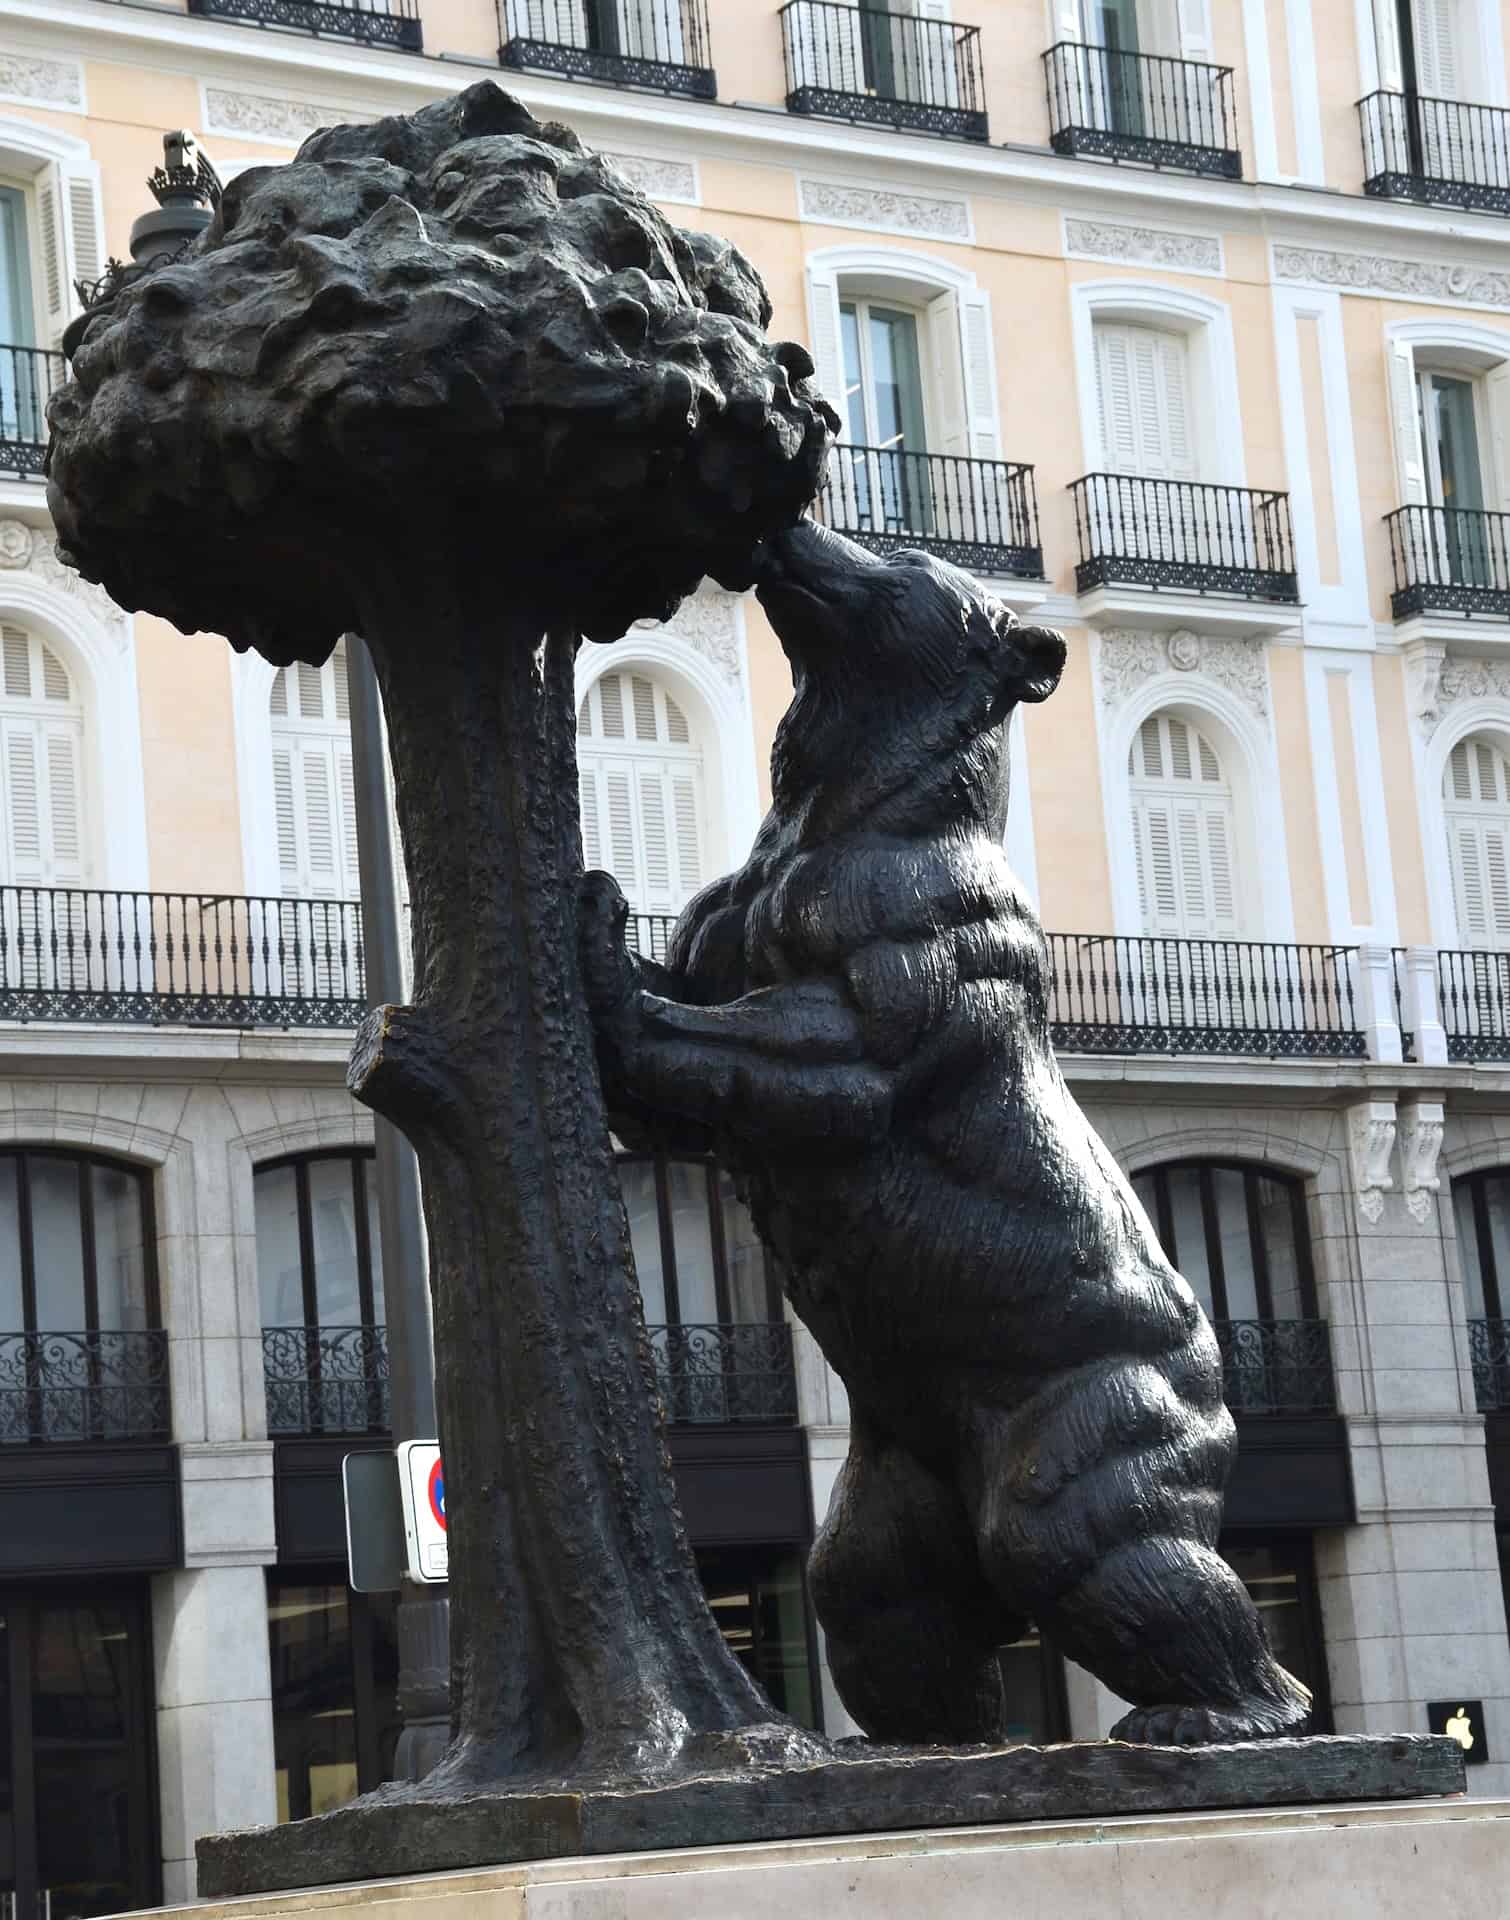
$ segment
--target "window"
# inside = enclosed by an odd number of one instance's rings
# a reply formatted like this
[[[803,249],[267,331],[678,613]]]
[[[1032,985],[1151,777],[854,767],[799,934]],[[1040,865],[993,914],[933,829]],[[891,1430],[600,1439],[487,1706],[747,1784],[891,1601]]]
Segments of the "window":
[[[1318,1318],[1303,1188],[1301,1182],[1244,1164],[1200,1162],[1175,1164],[1138,1174],[1132,1185],[1155,1227],[1165,1255],[1185,1278],[1213,1320],[1281,1322]]]
[[[1463,26],[1459,18],[1459,0],[1375,0],[1382,85],[1388,90],[1451,100],[1459,97]]]
[[[1144,721],[1130,751],[1129,774],[1141,916],[1145,933],[1196,938],[1230,937],[1240,932],[1239,899],[1233,795],[1214,747],[1194,725],[1176,715],[1160,713]]]
[[[154,1436],[168,1431],[166,1358],[160,1324],[150,1183],[143,1170],[87,1155],[27,1149],[0,1154],[0,1444]]]
[[[1218,1549],[1243,1582],[1262,1619],[1271,1649],[1279,1663],[1310,1689],[1314,1700],[1313,1733],[1327,1733],[1332,1725],[1327,1666],[1312,1543],[1307,1536],[1277,1536],[1257,1541],[1236,1534],[1222,1538]]]
[[[355,901],[360,892],[344,642],[338,644],[330,660],[318,669],[303,663],[277,671],[270,696],[274,804],[281,893],[290,898]]]
[[[515,0],[510,12],[513,29],[520,37],[629,58],[681,64],[686,61],[681,0]]]
[[[731,1650],[761,1686],[776,1707],[807,1727],[819,1728],[818,1693],[812,1657],[803,1555],[787,1547],[701,1551],[695,1557],[710,1608]]]
[[[1451,752],[1444,775],[1443,797],[1459,942],[1468,947],[1510,952],[1510,761],[1498,745],[1487,736],[1474,736],[1459,742]]]
[[[261,1306],[268,1431],[275,1436],[386,1431],[389,1425],[386,1340],[373,1153],[358,1151],[306,1156],[258,1167],[254,1173],[255,1227]]]
[[[1098,321],[1095,325],[1103,461],[1108,471],[1143,477],[1190,481],[1197,477],[1198,467],[1191,422],[1189,354],[1185,335],[1169,330],[1122,322]]]
[[[272,1686],[278,1819],[282,1823],[331,1810],[391,1779],[400,1724],[397,1707],[398,1651],[396,1621],[397,1595],[351,1593],[343,1569],[292,1575],[274,1571],[268,1575],[268,1625]]]
[[[648,673],[625,670],[601,675],[581,702],[578,719],[578,754],[584,864],[613,873],[634,911],[650,914],[678,913],[703,884],[706,834],[702,752],[683,706]]]
[[[4,880],[18,885],[80,887],[87,877],[83,767],[84,719],[73,677],[53,649],[20,626],[0,624],[0,771],[5,811]]]
[[[1510,1171],[1497,1169],[1453,1180],[1452,1189],[1459,1257],[1464,1284],[1466,1317],[1471,1320],[1499,1320],[1506,1317],[1505,1281],[1510,1277]]]

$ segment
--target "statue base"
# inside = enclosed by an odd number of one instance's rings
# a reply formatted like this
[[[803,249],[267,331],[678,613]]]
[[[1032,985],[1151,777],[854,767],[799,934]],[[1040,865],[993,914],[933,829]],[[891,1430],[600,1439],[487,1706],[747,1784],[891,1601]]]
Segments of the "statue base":
[[[1272,1810],[1286,1807],[1427,1800],[1464,1793],[1464,1754],[1450,1738],[1337,1736],[1197,1748],[1144,1747],[1112,1742],[963,1750],[880,1748],[857,1741],[810,1765],[686,1776],[649,1786],[491,1790],[426,1798],[424,1785],[386,1787],[342,1809],[285,1826],[202,1838],[197,1846],[200,1897],[217,1898],[534,1861],[892,1832],[1240,1808]],[[817,1901],[770,1912],[817,1912]]]

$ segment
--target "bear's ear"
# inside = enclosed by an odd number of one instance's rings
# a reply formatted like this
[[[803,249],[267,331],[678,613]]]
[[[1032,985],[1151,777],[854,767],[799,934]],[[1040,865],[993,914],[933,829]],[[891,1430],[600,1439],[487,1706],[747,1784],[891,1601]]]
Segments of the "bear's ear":
[[[1067,649],[1063,636],[1053,629],[1014,625],[1005,637],[1008,653],[1004,679],[1007,690],[1016,701],[1037,703],[1047,699],[1057,688],[1066,663]]]

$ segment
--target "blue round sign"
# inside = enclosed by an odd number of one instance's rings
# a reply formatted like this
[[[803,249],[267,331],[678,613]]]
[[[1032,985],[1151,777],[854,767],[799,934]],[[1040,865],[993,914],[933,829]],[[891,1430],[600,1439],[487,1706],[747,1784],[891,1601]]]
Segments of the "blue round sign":
[[[433,1516],[442,1529],[447,1529],[447,1522],[445,1504],[445,1484],[442,1460],[437,1459],[432,1467],[429,1477],[427,1490],[429,1502]]]

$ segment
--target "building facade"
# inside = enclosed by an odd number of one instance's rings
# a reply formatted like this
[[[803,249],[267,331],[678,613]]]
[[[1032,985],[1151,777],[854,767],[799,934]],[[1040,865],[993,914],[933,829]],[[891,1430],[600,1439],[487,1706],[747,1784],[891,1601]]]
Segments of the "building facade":
[[[962,563],[1070,642],[1062,688],[1016,726],[1009,850],[1049,929],[1056,1037],[1069,1078],[1217,1325],[1242,1442],[1222,1542],[1330,1728],[1425,1731],[1434,1714],[1472,1721],[1476,1788],[1510,1780],[1510,479],[1510,72],[1500,0],[893,0],[890,9],[797,0],[0,0],[0,1887],[16,1920],[100,1913],[191,1895],[196,1835],[324,1808],[383,1778],[393,1745],[396,1658],[391,1601],[346,1590],[338,1474],[344,1452],[386,1444],[383,1306],[367,1116],[343,1092],[344,1054],[362,999],[350,750],[341,663],[282,671],[113,604],[60,565],[41,487],[45,406],[80,283],[123,254],[166,128],[192,127],[224,176],[286,159],[317,126],[412,109],[489,73],[605,151],[673,218],[737,241],[770,285],[777,334],[806,340],[845,428],[816,511],[877,550],[920,545]],[[685,1511],[717,1618],[782,1705],[843,1730],[804,1590],[803,1560],[847,1443],[844,1390],[782,1308],[742,1208],[716,1164],[626,1159],[621,1169]],[[707,586],[669,623],[581,653],[579,676],[584,855],[619,876],[650,948],[698,885],[745,857],[790,679],[757,605]],[[1104,1731],[1117,1703],[1030,1634],[1002,1660],[1022,1738]]]

